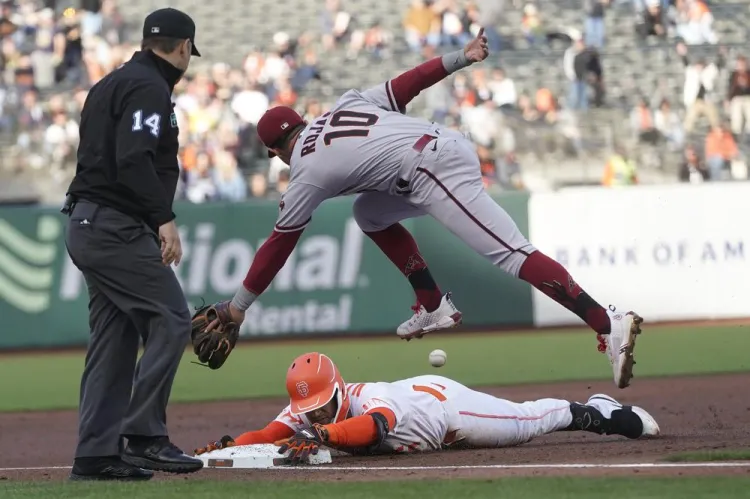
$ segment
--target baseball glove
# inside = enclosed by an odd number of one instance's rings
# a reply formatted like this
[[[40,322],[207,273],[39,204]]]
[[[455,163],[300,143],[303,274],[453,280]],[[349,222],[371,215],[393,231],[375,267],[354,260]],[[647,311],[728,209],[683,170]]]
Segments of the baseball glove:
[[[192,319],[192,329],[191,336],[194,352],[201,364],[215,370],[222,366],[232,351],[239,337],[239,327],[232,319],[229,310],[229,300],[198,308]],[[208,331],[208,326],[218,319],[218,325]]]

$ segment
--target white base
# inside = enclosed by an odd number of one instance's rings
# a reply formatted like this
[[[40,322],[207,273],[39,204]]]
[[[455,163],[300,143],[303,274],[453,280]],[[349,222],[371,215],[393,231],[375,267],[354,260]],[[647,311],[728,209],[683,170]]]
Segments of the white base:
[[[284,456],[278,453],[279,446],[271,444],[257,444],[231,447],[226,449],[221,449],[195,456],[203,461],[205,468],[265,469],[290,466]],[[332,460],[330,451],[320,448],[317,455],[309,457],[306,464],[310,465],[329,464]]]

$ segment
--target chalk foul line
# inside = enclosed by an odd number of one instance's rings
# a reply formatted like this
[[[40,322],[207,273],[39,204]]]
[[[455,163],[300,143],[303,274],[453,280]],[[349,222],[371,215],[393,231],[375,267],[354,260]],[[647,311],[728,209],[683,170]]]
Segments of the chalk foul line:
[[[418,471],[441,470],[492,470],[535,469],[543,470],[554,469],[622,469],[647,468],[657,469],[662,468],[722,468],[745,467],[750,468],[750,461],[744,462],[702,462],[680,463],[630,463],[604,464],[596,463],[592,464],[582,463],[558,464],[474,465],[400,466],[333,466],[325,465],[290,467],[276,467],[268,469],[275,470],[306,471],[326,470],[333,471]],[[23,471],[70,470],[71,466],[50,466],[48,467],[18,467],[0,468],[0,472]],[[232,470],[230,467],[223,470]]]

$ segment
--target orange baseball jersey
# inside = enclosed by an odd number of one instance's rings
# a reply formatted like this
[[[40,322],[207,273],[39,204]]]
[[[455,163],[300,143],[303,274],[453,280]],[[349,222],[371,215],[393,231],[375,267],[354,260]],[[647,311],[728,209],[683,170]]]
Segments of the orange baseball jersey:
[[[379,450],[394,452],[404,452],[430,450],[439,450],[448,432],[452,415],[444,395],[440,392],[446,387],[440,385],[432,384],[424,377],[416,377],[389,383],[385,382],[363,383],[347,383],[347,392],[351,402],[351,416],[354,417],[368,414],[379,408],[389,409],[395,415],[396,421]],[[292,415],[288,405],[275,420],[288,426],[295,431],[308,427],[310,423],[304,415]]]

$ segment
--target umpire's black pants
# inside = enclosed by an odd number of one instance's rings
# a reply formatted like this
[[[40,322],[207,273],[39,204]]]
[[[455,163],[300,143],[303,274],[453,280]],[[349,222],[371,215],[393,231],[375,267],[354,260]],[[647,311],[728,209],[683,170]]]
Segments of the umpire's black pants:
[[[120,435],[167,436],[166,410],[174,378],[182,355],[190,337],[191,318],[185,297],[173,270],[163,264],[158,237],[148,226],[116,210],[80,200],[71,213],[66,233],[66,246],[73,262],[82,272],[89,288],[90,339],[81,382],[79,414],[79,436],[76,457],[110,456],[119,454]],[[144,353],[136,365],[140,337],[144,341]]]

